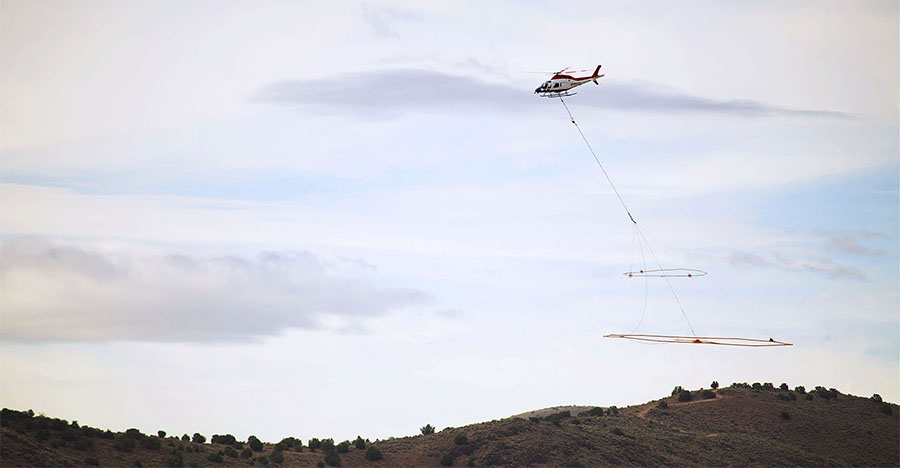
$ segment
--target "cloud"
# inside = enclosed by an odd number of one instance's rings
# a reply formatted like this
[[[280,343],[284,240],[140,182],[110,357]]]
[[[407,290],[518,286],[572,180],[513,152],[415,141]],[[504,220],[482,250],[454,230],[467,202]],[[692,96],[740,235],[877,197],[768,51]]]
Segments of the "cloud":
[[[825,258],[814,256],[798,259],[787,258],[777,253],[771,254],[768,258],[758,255],[741,251],[732,251],[728,261],[735,267],[745,267],[772,268],[790,272],[800,272],[820,274],[833,279],[850,279],[863,280],[867,276],[860,270],[848,265],[840,264]]]
[[[363,20],[376,35],[390,39],[399,38],[400,36],[392,25],[399,21],[408,21],[418,19],[418,15],[410,11],[386,6],[364,3],[360,5],[360,15]]]
[[[474,78],[420,69],[391,69],[361,73],[351,76],[333,76],[313,79],[278,81],[263,87],[254,96],[255,101],[294,107],[321,113],[342,113],[347,112],[371,116],[386,116],[415,111],[449,111],[468,110],[506,112],[537,111],[541,109],[539,101],[529,90],[485,82]],[[752,117],[775,115],[810,117],[849,117],[844,113],[826,111],[789,109],[748,100],[718,100],[678,93],[651,89],[648,85],[607,83],[600,91],[580,94],[577,99],[579,104],[597,108],[660,113],[710,113]]]
[[[21,238],[3,243],[0,261],[3,319],[0,331],[3,340],[30,342],[57,341],[92,341],[220,342],[255,340],[294,328],[344,331],[361,329],[361,320],[401,308],[428,302],[429,295],[418,290],[380,288],[363,279],[335,277],[326,263],[311,253],[294,251],[264,252],[251,259],[234,256],[203,257],[179,254],[142,254],[132,251],[111,251],[58,244],[42,238]]]
[[[826,230],[817,232],[825,238],[823,248],[825,251],[844,254],[869,257],[882,257],[886,256],[888,252],[883,249],[870,248],[863,245],[862,239],[871,240],[890,240],[889,236],[882,233],[856,230]]]

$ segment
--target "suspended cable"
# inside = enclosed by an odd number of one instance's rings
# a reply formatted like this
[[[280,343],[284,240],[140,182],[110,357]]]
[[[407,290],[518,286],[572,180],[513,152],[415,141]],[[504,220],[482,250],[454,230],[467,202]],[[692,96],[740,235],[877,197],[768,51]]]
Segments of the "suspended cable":
[[[600,167],[608,182],[612,188],[615,194],[625,210],[630,220],[635,224],[637,224],[624,201],[612,181],[587,139],[581,130],[568,107],[561,96],[560,99],[570,117],[571,122],[573,123],[589,149],[599,167]]]

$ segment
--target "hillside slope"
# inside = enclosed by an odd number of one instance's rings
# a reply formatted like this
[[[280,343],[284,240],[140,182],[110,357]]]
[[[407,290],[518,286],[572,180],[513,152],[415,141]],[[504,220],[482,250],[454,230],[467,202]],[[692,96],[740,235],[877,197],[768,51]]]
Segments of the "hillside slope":
[[[891,466],[900,466],[900,410],[897,406],[827,390],[805,393],[769,388],[746,388],[739,386],[711,392],[690,392],[691,401],[681,401],[675,396],[622,409],[595,409],[572,415],[573,411],[540,411],[541,416],[517,417],[448,429],[433,434],[374,442],[384,458],[367,462],[365,452],[352,446],[338,455],[343,466],[439,466],[450,462],[454,466]],[[322,450],[311,452],[305,446],[299,453],[294,445],[277,451],[276,445],[267,444],[247,460],[234,455],[248,446],[244,443],[228,456],[225,445],[187,442],[173,437],[161,438],[140,435],[134,449],[124,451],[120,441],[126,434],[100,433],[87,436],[83,427],[76,430],[60,421],[4,410],[0,443],[0,463],[4,466],[86,466],[88,457],[105,466],[191,466],[263,466],[314,466],[326,460]]]

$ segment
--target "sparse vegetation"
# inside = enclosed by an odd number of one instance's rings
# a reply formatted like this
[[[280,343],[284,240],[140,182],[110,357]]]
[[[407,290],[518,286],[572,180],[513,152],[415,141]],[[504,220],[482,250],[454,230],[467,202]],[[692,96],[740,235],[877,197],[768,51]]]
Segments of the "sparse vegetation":
[[[114,444],[114,449],[124,452],[129,452],[133,451],[136,445],[135,440],[132,438],[127,437],[123,435],[123,436],[118,438]]]
[[[268,465],[269,461],[268,457],[264,455],[255,458],[256,463],[257,463],[264,466]]]
[[[660,400],[657,404],[657,408],[662,409],[667,409],[668,407],[668,403],[664,400]]]
[[[457,434],[454,439],[454,443],[457,445],[464,445],[468,443],[468,439],[466,434]]]
[[[602,416],[605,414],[605,410],[601,407],[594,407],[584,413],[585,414],[589,416]]]
[[[607,414],[609,415],[613,415],[618,416],[619,412],[618,408],[614,405],[608,408]],[[565,412],[568,413],[568,412],[569,411]]]
[[[701,395],[703,399],[712,399],[716,398],[716,393],[710,390],[702,390]]]
[[[350,442],[345,440],[345,441],[340,442],[336,447],[337,452],[342,453],[348,453],[351,444]]]
[[[280,464],[284,462],[284,458],[283,451],[281,450],[274,450],[269,456],[270,461],[277,464]]]
[[[614,427],[609,431],[613,434],[620,436],[624,436],[624,431],[621,429],[617,427]]]
[[[207,460],[208,460],[215,463],[221,463],[225,460],[224,459],[220,454],[216,453],[212,453],[207,456]]]
[[[881,412],[887,415],[892,415],[893,411],[891,405],[885,403],[884,405],[883,403],[880,409]]]
[[[94,457],[87,457],[85,460],[85,464],[89,466],[100,466],[100,463],[98,458]]]
[[[440,464],[443,466],[452,466],[455,460],[455,459],[452,454],[448,452],[443,455],[440,460]]]
[[[224,451],[224,455],[231,458],[237,458],[239,455],[237,451],[231,446],[226,446],[225,450]]]
[[[321,441],[317,438],[313,438],[309,440],[308,445],[309,449],[313,452],[321,446]]]
[[[423,435],[427,435],[432,434],[435,432],[435,428],[431,425],[430,424],[426,424],[426,425],[420,428],[421,434]]]
[[[240,455],[240,459],[250,459],[253,455],[253,451],[249,448],[245,448],[241,451]]]
[[[575,459],[574,459],[567,461],[564,466],[566,468],[584,468],[584,464],[579,461]]]
[[[678,401],[681,402],[685,402],[690,401],[692,400],[692,396],[690,392],[688,391],[681,391],[678,395]]]

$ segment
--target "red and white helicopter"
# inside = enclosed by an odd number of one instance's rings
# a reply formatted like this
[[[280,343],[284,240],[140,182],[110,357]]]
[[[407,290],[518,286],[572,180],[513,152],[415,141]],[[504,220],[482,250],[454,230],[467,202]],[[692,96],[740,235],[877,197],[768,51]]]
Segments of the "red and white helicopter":
[[[576,87],[591,81],[598,85],[597,79],[604,77],[599,72],[601,65],[598,65],[591,76],[575,77],[574,74],[580,72],[585,72],[588,70],[569,71],[567,67],[559,71],[554,73],[550,80],[546,81],[533,92],[539,96],[553,98],[558,97],[569,96],[577,94],[569,91]]]

